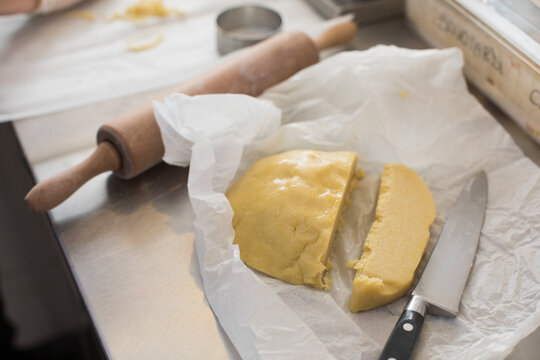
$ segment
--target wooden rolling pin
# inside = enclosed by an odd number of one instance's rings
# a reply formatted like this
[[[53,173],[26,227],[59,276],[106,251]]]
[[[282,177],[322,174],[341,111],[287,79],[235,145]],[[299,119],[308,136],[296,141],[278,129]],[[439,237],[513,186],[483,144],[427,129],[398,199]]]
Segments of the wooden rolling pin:
[[[268,88],[281,82],[302,69],[319,61],[319,51],[330,47],[347,43],[354,37],[357,29],[353,22],[344,22],[334,26],[312,41],[305,33],[294,31],[283,32],[251,47],[225,61],[209,71],[183,83],[167,93],[182,93],[192,96],[201,94],[220,93],[238,93],[257,96]],[[101,126],[97,135],[98,146],[92,155],[80,164],[46,180],[33,187],[26,196],[25,200],[33,212],[41,213],[50,210],[65,200],[87,181],[98,174],[113,170],[115,175],[123,179],[130,179],[161,162],[164,152],[164,148],[159,128],[154,117],[152,105],[148,103]]]

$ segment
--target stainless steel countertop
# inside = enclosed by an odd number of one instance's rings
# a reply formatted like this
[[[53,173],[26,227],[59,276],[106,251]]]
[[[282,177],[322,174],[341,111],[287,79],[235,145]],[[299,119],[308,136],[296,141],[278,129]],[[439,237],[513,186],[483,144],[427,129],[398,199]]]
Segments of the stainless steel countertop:
[[[204,359],[239,358],[238,354],[217,322],[204,297],[197,259],[194,252],[193,214],[186,190],[187,170],[161,164],[133,180],[124,181],[107,174],[102,174],[88,183],[67,201],[50,213],[58,237],[104,346],[110,357],[116,359],[175,358]],[[37,180],[41,180],[81,161],[93,150],[98,126],[163,90],[142,94],[84,106],[63,112],[18,121],[15,126],[21,144]],[[366,49],[378,43],[384,43],[413,48],[424,48],[424,44],[408,30],[403,20],[395,20],[361,28],[352,45],[354,49]],[[493,105],[480,96],[480,100],[513,137],[527,156],[540,166],[540,148],[524,132]],[[515,359],[529,358],[540,350],[538,330],[519,346],[510,358]]]

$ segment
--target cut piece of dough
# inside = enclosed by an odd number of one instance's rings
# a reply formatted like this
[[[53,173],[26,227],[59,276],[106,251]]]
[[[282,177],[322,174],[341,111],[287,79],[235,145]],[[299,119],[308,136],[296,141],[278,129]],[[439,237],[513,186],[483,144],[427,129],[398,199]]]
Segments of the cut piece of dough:
[[[430,191],[422,180],[415,172],[403,165],[395,164],[386,164],[383,171],[376,211],[375,220],[366,239],[363,253],[360,260],[355,261],[354,266],[357,271],[353,281],[352,294],[350,306],[351,311],[356,312],[370,309],[387,304],[402,296],[412,284],[414,274],[427,245],[430,236],[429,229],[436,216],[436,210]]]
[[[139,0],[138,2],[130,6],[126,9],[124,13],[116,13],[109,19],[112,20],[121,19],[134,22],[142,21],[149,17],[166,17],[170,15],[184,15],[184,12],[175,9],[167,8],[163,0]]]
[[[235,243],[239,245],[241,259],[249,266],[271,276],[293,284],[307,284],[319,289],[329,289],[330,285],[327,275],[329,267],[328,258],[332,248],[334,234],[337,228],[355,170],[357,154],[353,152],[328,152],[305,150],[295,150],[272,156],[259,160],[228,190],[227,196],[234,211],[233,224],[235,232]]]
[[[136,35],[128,38],[126,42],[128,50],[133,51],[142,51],[150,49],[160,44],[163,40],[163,33],[159,31],[153,31],[145,33]]]

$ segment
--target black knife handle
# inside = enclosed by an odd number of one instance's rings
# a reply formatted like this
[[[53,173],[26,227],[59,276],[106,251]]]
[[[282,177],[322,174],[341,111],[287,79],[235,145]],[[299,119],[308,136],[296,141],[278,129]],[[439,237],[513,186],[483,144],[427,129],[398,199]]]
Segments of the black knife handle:
[[[424,320],[424,316],[420,313],[406,308],[401,315],[384,347],[379,359],[380,360],[404,360],[409,359],[418,336],[419,336]]]

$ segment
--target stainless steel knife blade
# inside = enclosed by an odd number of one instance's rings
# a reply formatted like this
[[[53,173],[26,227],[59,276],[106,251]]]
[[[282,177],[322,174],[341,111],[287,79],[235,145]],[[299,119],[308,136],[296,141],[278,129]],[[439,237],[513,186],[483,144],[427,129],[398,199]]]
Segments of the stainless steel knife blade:
[[[453,206],[433,251],[418,283],[412,294],[421,297],[428,303],[429,312],[445,316],[455,316],[458,312],[459,304],[477,249],[480,233],[482,228],[487,200],[487,178],[485,172],[479,172],[467,182]]]
[[[486,172],[481,171],[468,180],[453,206],[433,251],[410,300],[395,326],[381,354],[379,359],[388,359],[401,360],[409,358],[422,326],[427,307],[433,313],[445,316],[455,316],[458,312],[461,297],[471,269],[477,249],[479,238],[483,224],[487,201],[488,187]]]

